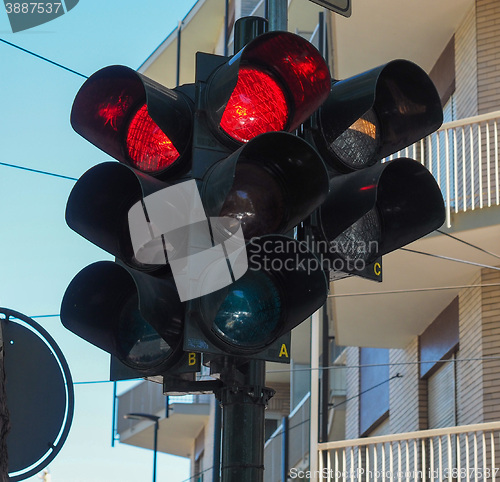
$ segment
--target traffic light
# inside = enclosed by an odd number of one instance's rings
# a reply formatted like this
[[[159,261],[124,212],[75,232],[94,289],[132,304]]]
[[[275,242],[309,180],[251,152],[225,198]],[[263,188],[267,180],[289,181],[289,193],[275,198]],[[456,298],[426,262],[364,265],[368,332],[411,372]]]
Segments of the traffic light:
[[[441,226],[444,221],[444,204],[438,185],[427,169],[418,162],[406,158],[383,163],[382,159],[416,142],[439,128],[443,119],[440,100],[432,81],[422,69],[409,61],[396,60],[342,81],[333,80],[329,97],[314,115],[306,128],[306,137],[319,151],[328,168],[330,180],[329,196],[310,221],[311,244],[330,270],[341,278],[344,272],[382,281],[381,256],[420,238]]]
[[[288,361],[290,353],[290,331],[322,305],[327,297],[327,274],[346,273],[381,280],[381,256],[427,234],[441,225],[445,215],[441,193],[431,174],[415,160],[401,159],[386,163],[380,160],[436,130],[443,120],[438,94],[425,72],[410,62],[398,60],[343,81],[332,81],[323,58],[309,42],[288,32],[273,32],[258,36],[232,58],[197,53],[195,83],[171,90],[123,66],[104,67],[87,80],[75,98],[70,121],[77,132],[119,161],[99,164],[81,176],[68,199],[66,217],[69,227],[117,258],[115,262],[100,262],[83,269],[68,287],[60,314],[65,327],[114,356],[123,366],[141,376],[170,375],[193,371],[199,366],[199,356],[194,367],[186,363],[186,352]]]
[[[190,85],[169,89],[127,67],[121,66],[111,66],[99,70],[87,80],[76,96],[71,113],[71,124],[76,132],[102,150],[121,162],[155,177],[167,178],[187,172],[190,167],[193,116],[194,85]]]
[[[289,331],[322,305],[327,296],[327,280],[319,262],[306,245],[286,235],[324,202],[328,193],[328,173],[322,160],[312,145],[291,133],[321,105],[330,91],[329,69],[315,48],[300,37],[286,32],[275,32],[258,37],[231,59],[202,53],[197,56],[197,83],[170,90],[126,67],[114,66],[99,70],[84,83],[74,101],[70,120],[75,131],[120,162],[105,162],[90,169],[78,181],[69,196],[65,220],[73,230],[114,256],[116,262],[98,262],[83,269],[68,286],[61,308],[61,320],[69,330],[112,355],[113,365],[135,376],[177,375],[199,369],[199,354],[194,368],[184,353],[201,352],[290,361]]]

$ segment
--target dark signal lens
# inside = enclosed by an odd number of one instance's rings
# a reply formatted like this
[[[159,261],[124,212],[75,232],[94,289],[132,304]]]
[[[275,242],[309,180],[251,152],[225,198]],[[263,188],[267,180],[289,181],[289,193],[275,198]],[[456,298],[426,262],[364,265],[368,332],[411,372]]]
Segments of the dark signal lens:
[[[230,286],[227,295],[220,306],[214,321],[214,329],[222,338],[235,345],[245,347],[259,346],[269,342],[272,338],[280,322],[282,311],[281,300],[279,292],[272,280],[266,275],[258,271],[248,271],[245,275]]]
[[[380,244],[382,240],[381,221],[377,209],[373,208],[342,233],[331,243],[337,251],[337,253],[342,259],[353,262],[360,260],[367,264],[372,262],[379,254]]]
[[[129,124],[126,136],[126,144],[128,153],[133,167],[145,172],[156,172],[164,170],[175,162],[181,156],[171,141],[149,115],[146,104],[145,104],[139,108],[132,118]]]
[[[240,69],[237,83],[226,106],[219,126],[231,137],[240,142],[246,142],[263,133],[283,130],[286,126],[289,114],[289,108],[282,89],[272,76],[258,69],[249,67],[244,67]]]
[[[168,344],[154,329],[150,324],[145,321],[140,312],[138,306],[138,298],[136,294],[127,300],[118,317],[116,328],[116,333],[117,347],[121,354],[121,358],[122,362],[131,367],[137,369],[149,369],[161,364],[168,357],[172,354],[172,349]]]
[[[283,191],[273,175],[266,170],[254,164],[242,164],[237,165],[235,180],[231,190],[228,194],[219,214],[222,217],[231,217],[237,219],[241,224],[245,238],[250,239],[279,229],[286,214],[286,208]]]

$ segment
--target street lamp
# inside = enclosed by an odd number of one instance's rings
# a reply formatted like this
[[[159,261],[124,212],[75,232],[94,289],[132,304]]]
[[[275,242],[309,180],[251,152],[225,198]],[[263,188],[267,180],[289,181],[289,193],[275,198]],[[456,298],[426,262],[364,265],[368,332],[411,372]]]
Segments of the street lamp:
[[[159,425],[159,421],[160,417],[154,415],[142,413],[129,413],[123,416],[125,419],[140,420],[149,420],[155,423],[154,430],[154,444],[153,451],[154,449],[153,468],[153,482],[156,482],[156,476],[157,454],[158,431]]]

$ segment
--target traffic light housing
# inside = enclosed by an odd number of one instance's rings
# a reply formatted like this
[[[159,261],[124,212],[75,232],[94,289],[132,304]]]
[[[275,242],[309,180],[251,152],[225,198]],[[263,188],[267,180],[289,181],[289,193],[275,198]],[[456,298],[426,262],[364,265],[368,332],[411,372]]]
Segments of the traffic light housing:
[[[76,132],[100,149],[121,162],[150,175],[163,178],[187,172],[190,166],[192,134],[194,86],[188,85],[173,89],[169,89],[127,67],[121,66],[110,66],[102,69],[92,75],[84,84],[75,98],[71,113],[71,124]]]
[[[327,98],[331,83],[327,65],[313,46],[300,37],[283,31],[260,36],[232,58],[198,54],[196,84],[169,89],[123,66],[103,68],[88,79],[76,95],[70,119],[75,131],[120,162],[104,162],[87,171],[76,184],[67,203],[66,220],[71,228],[115,257],[115,262],[99,262],[83,269],[70,284],[62,301],[61,322],[74,333],[112,355],[112,366],[121,366],[120,371],[150,377],[186,372],[184,352],[198,352],[289,361],[290,330],[322,305],[327,296],[327,280],[321,267],[306,245],[285,235],[321,205],[328,193],[328,174],[321,157],[308,142],[285,131],[293,131]],[[187,190],[186,198],[171,196],[194,182],[195,192]],[[203,285],[214,281],[216,275],[222,287],[213,291]],[[191,262],[209,257],[207,265]],[[189,280],[189,288],[183,291],[180,283]],[[221,283],[223,270],[230,281]],[[236,262],[247,268],[238,272]],[[275,253],[277,246],[289,251]],[[196,205],[197,217],[189,210]]]
[[[382,159],[405,148],[435,131],[442,124],[443,116],[439,96],[434,85],[426,73],[414,63],[404,60],[396,60],[345,80],[332,80],[331,89],[328,99],[314,114],[305,130],[305,136],[320,152],[329,172],[330,186],[327,199],[308,222],[309,233],[315,251],[330,270],[333,279],[350,274],[382,281],[382,256],[424,236],[441,226],[444,221],[444,203],[439,187],[424,165],[409,159],[399,159],[383,163]]]
[[[398,60],[343,81],[332,80],[321,54],[303,38],[283,31],[259,35],[232,58],[197,53],[195,84],[169,89],[125,67],[115,66],[102,69],[87,80],[75,98],[70,122],[78,133],[119,161],[99,164],[84,174],[75,186],[68,201],[66,217],[69,227],[117,258],[115,262],[100,262],[83,269],[68,287],[60,313],[65,327],[112,355],[124,367],[141,376],[171,376],[194,371],[185,365],[185,352],[280,361],[289,361],[291,330],[325,303],[328,287],[326,274],[338,272],[381,279],[381,256],[438,228],[444,220],[443,200],[436,182],[423,166],[407,158],[381,164],[382,158],[413,143],[439,127],[443,115],[435,88],[425,72],[410,62]],[[375,267],[371,276],[366,267]]]
[[[313,119],[313,124],[308,131],[309,137],[319,151],[333,175],[363,169],[425,137],[439,128],[443,120],[442,108],[439,96],[434,85],[426,73],[414,63],[404,60],[395,60],[388,63],[347,79],[339,81],[332,80],[330,93],[326,101],[318,110]]]

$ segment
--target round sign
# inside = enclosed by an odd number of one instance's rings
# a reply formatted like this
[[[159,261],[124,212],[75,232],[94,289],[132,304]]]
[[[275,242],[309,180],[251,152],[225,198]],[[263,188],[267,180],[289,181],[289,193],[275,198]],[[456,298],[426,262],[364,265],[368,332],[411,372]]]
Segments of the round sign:
[[[42,327],[29,317],[9,309],[0,308],[0,318],[4,350],[4,366],[6,377],[5,389],[10,421],[10,430],[7,437],[7,445],[9,461],[9,481],[23,480],[37,473],[51,462],[63,446],[69,432],[74,412],[74,395],[72,378],[66,361],[61,351],[53,339]]]

